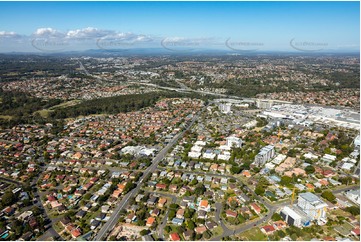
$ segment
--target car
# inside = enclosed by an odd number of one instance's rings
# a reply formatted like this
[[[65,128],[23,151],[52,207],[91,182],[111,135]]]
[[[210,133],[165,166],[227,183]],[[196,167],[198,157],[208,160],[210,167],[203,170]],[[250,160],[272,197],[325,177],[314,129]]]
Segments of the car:
[[[44,229],[47,230],[50,228],[51,228],[52,225],[50,224],[48,224],[44,226]]]
[[[47,217],[44,221],[44,224],[50,224],[51,222],[52,221],[48,218]]]

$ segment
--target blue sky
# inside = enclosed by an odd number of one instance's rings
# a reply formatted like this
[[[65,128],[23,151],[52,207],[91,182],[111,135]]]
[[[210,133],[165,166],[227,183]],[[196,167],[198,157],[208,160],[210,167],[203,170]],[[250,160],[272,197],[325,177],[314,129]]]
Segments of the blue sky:
[[[294,50],[291,45],[306,49],[359,50],[360,11],[359,2],[0,2],[0,51],[39,51],[44,48],[56,50],[65,49],[74,50],[79,49],[123,47],[158,47],[181,48],[222,48],[270,50],[279,50],[283,51]],[[38,50],[34,45],[42,46]]]

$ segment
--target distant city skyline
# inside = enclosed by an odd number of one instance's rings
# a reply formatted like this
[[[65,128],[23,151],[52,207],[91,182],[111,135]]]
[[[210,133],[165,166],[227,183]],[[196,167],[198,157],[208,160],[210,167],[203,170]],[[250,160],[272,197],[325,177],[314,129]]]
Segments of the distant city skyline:
[[[267,51],[281,51],[320,52],[324,51],[337,52],[358,52],[360,39],[360,2],[353,2],[0,2],[0,52],[39,52],[78,51],[90,49],[101,49],[105,50],[143,48],[162,48],[170,52],[179,51],[189,51],[207,49],[217,49],[238,52]]]

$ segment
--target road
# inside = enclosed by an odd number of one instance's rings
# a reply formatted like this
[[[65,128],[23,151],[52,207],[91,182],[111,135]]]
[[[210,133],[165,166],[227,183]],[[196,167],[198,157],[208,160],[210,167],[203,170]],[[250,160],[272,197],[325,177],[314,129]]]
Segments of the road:
[[[130,81],[127,83],[131,84],[135,84],[139,85],[150,86],[156,88],[162,89],[179,92],[193,92],[205,95],[209,95],[221,97],[225,98],[229,98],[238,99],[242,100],[246,102],[253,102],[257,99],[253,98],[245,98],[237,96],[228,95],[226,94],[216,93],[198,90],[188,88],[190,87],[182,88],[176,88],[160,86],[156,84],[143,82],[138,82]]]
[[[266,215],[257,219],[257,220],[243,224],[242,226],[234,230],[229,229],[223,222],[220,218],[220,214],[221,212],[222,206],[220,203],[216,203],[216,221],[221,224],[221,225],[223,229],[223,234],[219,236],[212,239],[212,241],[219,241],[224,237],[230,236],[236,234],[242,233],[254,227],[258,226],[263,223],[267,223],[271,218],[272,215],[279,209],[290,204],[290,200],[289,199],[281,203],[275,204],[270,203],[266,200],[257,196],[259,200],[263,202],[263,203],[268,209],[268,211]],[[335,189],[331,191],[336,194],[352,189],[356,189],[360,187],[357,185],[353,185],[347,187]],[[253,192],[251,189],[250,190]]]
[[[271,219],[271,215],[278,209],[288,204],[289,204],[289,200],[279,204],[273,205],[268,205],[264,204],[268,209],[267,215],[266,213],[265,216],[262,216],[255,220],[250,221],[243,224],[239,227],[235,229],[231,229],[229,228],[225,225],[220,217],[220,215],[222,208],[222,204],[220,203],[216,203],[216,221],[221,225],[223,230],[223,234],[219,236],[212,239],[210,240],[215,241],[220,241],[224,237],[230,236],[236,234],[243,233],[243,232],[261,224],[267,222]]]
[[[41,211],[45,211],[43,213],[43,217],[44,219],[48,219],[52,222],[50,222],[51,226],[48,230],[45,231],[44,234],[37,238],[38,241],[44,241],[49,237],[53,237],[62,240],[64,240],[54,229],[52,226],[58,220],[57,218],[56,221],[52,220],[48,217],[45,209],[42,204],[38,190],[34,191],[35,198],[37,202],[30,206],[26,207],[22,209],[23,211],[27,210],[31,210],[32,207],[38,207]],[[24,184],[22,183],[9,178],[1,177],[0,176],[0,181],[2,180],[11,183],[13,183],[19,186],[23,186]],[[37,177],[34,178],[30,185],[32,187],[36,187],[37,182],[39,179],[42,173],[46,167],[44,167],[39,173]]]
[[[52,237],[62,241],[64,240],[56,231],[53,227],[53,223],[54,224],[61,218],[59,218],[55,220],[49,218],[47,214],[46,210],[43,206],[38,189],[34,192],[36,200],[37,200],[36,205],[37,206],[43,211],[44,211],[44,219],[48,219],[52,222],[50,222],[51,226],[43,235],[37,238],[38,241],[44,241],[48,239],[46,238]],[[34,179],[33,180],[31,184],[31,187],[37,187],[37,183],[40,178],[42,173],[47,169],[48,165],[47,166],[41,167],[41,171],[39,172],[37,177]]]
[[[226,234],[230,234],[234,232],[228,228],[224,223],[220,215],[222,213],[223,207],[222,203],[218,202],[216,203],[215,204],[216,210],[215,215],[215,219],[217,223],[221,226],[223,230],[223,234],[222,235]],[[217,238],[220,238],[218,237],[217,237],[216,240],[221,240]]]
[[[131,197],[134,197],[139,191],[142,185],[145,178],[156,169],[159,163],[165,156],[174,144],[176,144],[179,139],[184,136],[185,132],[189,130],[190,128],[199,117],[200,113],[204,111],[206,107],[203,108],[198,114],[193,117],[192,121],[185,130],[175,136],[156,156],[153,160],[151,165],[145,170],[136,187],[123,197],[123,198],[117,205],[109,220],[104,224],[98,233],[94,238],[95,241],[101,241],[105,239],[107,235],[114,227],[118,221],[120,211],[125,208],[129,201]]]
[[[168,208],[162,220],[161,224],[157,227],[158,237],[159,238],[163,240],[164,240],[164,235],[163,231],[167,223],[169,211],[169,208]],[[176,203],[177,197],[175,195],[167,194],[169,193],[153,192],[149,192],[156,195],[160,195],[166,197],[171,197],[172,199],[171,203],[169,204],[173,204]]]
[[[78,62],[80,66],[80,69],[84,71],[86,75],[91,76],[92,76],[84,66],[80,60]]]
[[[0,178],[0,182],[2,180],[9,183],[13,183],[19,186],[25,185],[23,184],[22,183],[9,178],[1,177]]]
[[[341,188],[335,189],[331,189],[333,193],[339,193],[353,189],[358,189],[361,187],[358,185],[352,185],[350,186],[349,186]]]

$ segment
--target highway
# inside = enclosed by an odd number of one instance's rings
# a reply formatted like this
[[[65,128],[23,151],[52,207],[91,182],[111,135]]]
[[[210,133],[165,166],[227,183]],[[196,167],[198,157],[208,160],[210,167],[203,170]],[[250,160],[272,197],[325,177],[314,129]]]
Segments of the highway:
[[[108,234],[114,227],[117,223],[119,218],[119,214],[121,210],[125,208],[129,201],[131,197],[134,197],[139,191],[142,185],[145,178],[156,169],[159,163],[165,156],[174,144],[176,144],[179,139],[184,136],[185,132],[190,129],[190,128],[199,117],[200,113],[204,111],[205,107],[198,113],[198,114],[194,116],[191,122],[185,130],[175,136],[156,156],[153,160],[151,165],[145,170],[136,187],[124,196],[123,198],[117,205],[109,220],[104,224],[98,233],[93,240],[98,241],[105,240]]]
[[[205,95],[210,95],[217,96],[225,98],[231,98],[245,101],[246,102],[253,102],[257,99],[253,98],[245,98],[237,96],[228,95],[226,94],[216,93],[198,90],[188,88],[190,87],[182,88],[176,88],[160,86],[156,84],[143,82],[138,82],[131,81],[127,82],[130,84],[134,84],[148,86],[156,88],[179,92],[194,92]]]

